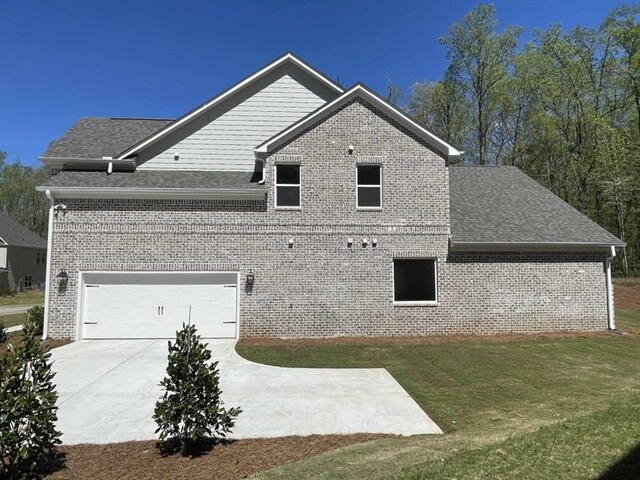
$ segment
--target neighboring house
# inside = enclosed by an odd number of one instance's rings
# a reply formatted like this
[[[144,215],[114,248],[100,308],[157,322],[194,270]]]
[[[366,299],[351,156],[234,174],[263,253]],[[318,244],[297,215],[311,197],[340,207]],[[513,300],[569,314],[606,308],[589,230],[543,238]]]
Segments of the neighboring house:
[[[49,147],[41,159],[57,173],[41,188],[52,202],[49,245],[52,253],[45,334],[58,338],[171,338],[182,322],[193,321],[205,337],[267,336],[301,337],[451,334],[488,334],[569,330],[596,331],[614,327],[610,281],[610,258],[623,243],[514,167],[448,167],[449,160],[462,154],[360,83],[346,90],[293,55],[287,54],[176,120],[121,118],[83,118]]]
[[[47,241],[21,225],[4,213],[0,213],[0,291],[8,291],[12,292],[43,288],[45,284],[47,247]]]

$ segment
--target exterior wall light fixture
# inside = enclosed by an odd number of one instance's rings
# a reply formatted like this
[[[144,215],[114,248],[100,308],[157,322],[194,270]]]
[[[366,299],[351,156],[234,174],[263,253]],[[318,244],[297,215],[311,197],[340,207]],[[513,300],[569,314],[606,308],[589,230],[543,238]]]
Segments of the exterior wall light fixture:
[[[373,239],[372,237],[372,246],[375,247],[378,245],[378,239],[374,237]]]
[[[295,242],[293,237],[291,237],[290,239],[289,237],[288,244],[289,248],[293,248]]]
[[[353,245],[353,243],[354,241],[352,237],[349,237],[347,240],[347,245],[350,249]]]
[[[253,273],[250,269],[246,277],[246,284],[247,288],[252,288],[254,284],[255,278],[254,274]]]
[[[63,287],[68,283],[68,277],[69,279],[67,272],[63,270],[61,270],[57,275],[56,277],[58,285],[58,286]]]
[[[362,246],[365,247],[367,246],[369,242],[367,238],[366,237],[362,239]]]
[[[355,149],[354,145],[350,144],[348,147],[348,154],[351,155],[354,153],[354,149]]]

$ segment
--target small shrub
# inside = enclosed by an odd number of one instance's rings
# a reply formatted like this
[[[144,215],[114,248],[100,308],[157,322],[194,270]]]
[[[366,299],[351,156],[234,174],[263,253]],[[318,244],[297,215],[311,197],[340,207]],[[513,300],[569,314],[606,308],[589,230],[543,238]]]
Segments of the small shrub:
[[[55,374],[51,370],[50,355],[42,347],[33,324],[28,319],[23,330],[24,337],[22,343],[16,347],[9,345],[7,355],[0,357],[0,458],[5,478],[39,478],[47,465],[51,465],[51,461],[56,445],[60,443],[60,432],[56,430],[57,411],[56,402],[58,397],[52,380]]]
[[[27,310],[27,321],[32,323],[35,329],[35,333],[38,335],[42,335],[43,331],[44,321],[44,305],[37,305]]]
[[[7,335],[6,328],[4,322],[0,320],[0,343],[5,343],[7,340]]]
[[[12,289],[8,287],[3,287],[5,288],[0,289],[0,296],[4,297],[7,296],[13,296],[15,293]]]
[[[215,441],[217,436],[226,436],[235,424],[235,417],[241,413],[241,408],[223,409],[219,384],[218,362],[210,363],[211,353],[196,331],[196,327],[183,325],[182,329],[176,333],[176,343],[168,342],[168,359],[167,376],[159,383],[166,391],[156,404],[153,417],[158,426],[156,433],[160,434],[160,440],[177,443],[183,455],[193,454]]]

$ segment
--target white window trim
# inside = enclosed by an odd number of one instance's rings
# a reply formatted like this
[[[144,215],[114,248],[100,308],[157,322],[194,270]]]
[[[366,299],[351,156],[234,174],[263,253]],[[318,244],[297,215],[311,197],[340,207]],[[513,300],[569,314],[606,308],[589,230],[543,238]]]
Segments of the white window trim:
[[[356,164],[355,174],[356,192],[355,198],[356,206],[356,210],[360,211],[381,211],[383,208],[383,169],[381,164],[369,164],[365,163],[363,164]],[[370,166],[379,167],[380,171],[380,185],[359,185],[358,180],[358,167],[365,167]],[[367,206],[358,206],[358,188],[378,188],[380,192],[380,206],[369,207]]]
[[[439,306],[439,289],[438,285],[439,281],[439,269],[437,257],[394,257],[392,260],[392,290],[393,306],[402,307]],[[434,260],[435,292],[435,300],[404,301],[395,301],[395,260]]]
[[[302,168],[300,163],[278,163],[274,165],[274,208],[277,210],[302,210]],[[277,190],[279,186],[298,187],[299,189],[299,206],[278,206],[278,200]],[[299,184],[281,184],[277,183],[277,168],[280,166],[299,166]]]

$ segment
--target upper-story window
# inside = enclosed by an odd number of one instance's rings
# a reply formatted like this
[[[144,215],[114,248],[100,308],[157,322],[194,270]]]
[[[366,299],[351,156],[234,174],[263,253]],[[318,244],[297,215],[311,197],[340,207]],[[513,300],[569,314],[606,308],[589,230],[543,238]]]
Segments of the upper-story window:
[[[362,209],[380,209],[382,206],[382,170],[380,165],[359,165],[357,168],[357,208]]]
[[[301,184],[300,165],[276,165],[275,200],[275,204],[276,208],[300,208],[301,204]]]

